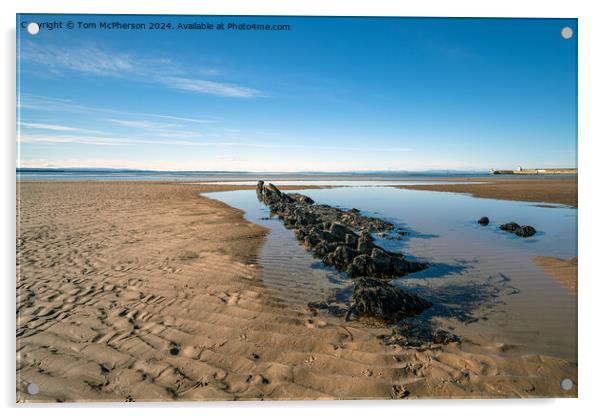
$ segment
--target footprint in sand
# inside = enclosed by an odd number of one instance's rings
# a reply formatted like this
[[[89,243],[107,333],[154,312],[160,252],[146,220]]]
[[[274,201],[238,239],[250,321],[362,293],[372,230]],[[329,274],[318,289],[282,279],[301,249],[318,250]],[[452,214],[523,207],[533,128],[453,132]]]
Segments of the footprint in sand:
[[[238,303],[240,299],[240,293],[238,292],[231,294],[227,292],[223,292],[219,294],[218,293],[217,297],[220,301],[228,305],[234,305]]]
[[[410,395],[410,391],[405,388],[404,386],[398,385],[393,385],[392,388],[392,398],[400,399],[408,397]]]
[[[238,303],[240,299],[240,294],[241,293],[237,292],[231,295],[230,295],[227,301],[228,306],[229,305],[233,305],[238,304]]]
[[[265,385],[270,383],[269,379],[264,376],[260,374],[258,374],[253,376],[249,375],[246,380],[246,382],[252,384],[252,385],[263,384]]]
[[[305,358],[304,363],[309,366],[312,366],[313,364],[316,360],[315,356],[311,355],[306,359]]]
[[[305,326],[312,329],[319,328],[323,328],[326,326],[326,322],[320,319],[313,318],[309,318],[305,320]]]

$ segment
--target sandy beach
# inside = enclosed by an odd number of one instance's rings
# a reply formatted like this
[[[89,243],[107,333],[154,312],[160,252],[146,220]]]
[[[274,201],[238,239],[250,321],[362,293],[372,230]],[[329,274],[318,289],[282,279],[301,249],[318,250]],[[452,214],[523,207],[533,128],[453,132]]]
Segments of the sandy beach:
[[[344,398],[501,397],[577,396],[577,387],[565,393],[557,381],[567,377],[577,382],[577,363],[538,354],[513,354],[513,345],[470,342],[412,348],[383,344],[378,337],[389,332],[386,328],[371,327],[303,308],[291,308],[266,293],[255,257],[266,236],[266,229],[245,221],[242,212],[217,201],[197,195],[201,192],[230,190],[244,187],[141,182],[19,182],[17,216],[17,401],[62,401],[256,400]],[[511,189],[530,194],[524,186],[537,187],[535,179],[519,186],[512,181],[487,185],[448,185],[418,186],[411,189],[451,190],[487,197],[490,187],[500,198]],[[576,190],[560,180],[545,197],[529,195],[539,202],[576,203]],[[28,382],[40,385],[40,393],[34,396],[25,393]]]
[[[487,198],[520,201],[538,202],[544,204],[548,203],[568,205],[576,208],[578,204],[577,176],[559,178],[553,177],[511,176],[493,176],[485,178],[454,178],[453,181],[470,182],[485,182],[469,184],[403,185],[397,186],[400,188],[446,192],[466,193],[478,198]]]
[[[578,283],[577,273],[578,267],[578,262],[577,257],[566,259],[561,259],[553,257],[537,256],[532,259],[533,261],[540,266],[553,277],[561,282],[573,292],[577,293]]]

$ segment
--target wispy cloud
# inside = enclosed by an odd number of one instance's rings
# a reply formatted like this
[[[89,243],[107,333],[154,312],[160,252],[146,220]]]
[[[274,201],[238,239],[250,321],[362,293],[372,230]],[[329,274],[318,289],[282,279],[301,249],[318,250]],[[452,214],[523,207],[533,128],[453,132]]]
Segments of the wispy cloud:
[[[166,124],[153,122],[145,120],[137,120],[115,119],[106,119],[110,122],[121,126],[133,128],[138,129],[150,130],[165,129],[174,127],[174,124]]]
[[[238,85],[234,83],[197,78],[191,75],[173,76],[174,72],[180,74],[187,74],[180,65],[169,59],[150,59],[103,49],[96,45],[67,46],[63,45],[46,45],[42,46],[32,41],[26,41],[21,44],[20,59],[24,62],[31,62],[43,66],[53,74],[61,74],[65,72],[75,72],[87,75],[107,77],[124,77],[135,82],[159,84],[171,89],[209,95],[224,97],[247,98],[261,96],[260,92],[253,88]],[[208,75],[219,74],[219,70],[213,71],[199,71]]]
[[[20,124],[22,128],[23,127],[34,129],[50,130],[57,131],[76,131],[79,129],[78,128],[67,126],[53,124],[33,123],[25,122],[21,122]]]
[[[251,142],[220,141],[186,140],[169,140],[157,138],[147,139],[132,137],[122,137],[116,136],[106,137],[78,135],[56,135],[20,134],[18,138],[21,143],[39,143],[58,144],[73,143],[85,145],[116,146],[129,146],[142,144],[149,145],[189,146],[212,147],[269,147],[269,145]]]
[[[161,115],[145,114],[147,115],[154,116],[160,118],[168,119],[172,120],[203,124],[210,123],[215,123],[220,121],[216,119],[198,119],[183,117],[172,116],[166,115]]]
[[[90,145],[115,146],[121,146],[131,144],[133,143],[128,138],[116,138],[114,137],[106,138],[95,136],[71,135],[48,135],[26,134],[20,134],[18,137],[20,143],[40,143],[59,144],[74,143]]]
[[[109,53],[97,47],[92,45],[73,47],[56,47],[47,45],[43,46],[37,43],[31,41],[22,43],[20,59],[33,62],[43,66],[56,73],[66,70],[101,76],[118,76],[124,73],[130,73],[136,71],[136,64],[134,58],[126,54],[114,53]]]
[[[160,78],[164,84],[174,89],[221,96],[230,97],[238,97],[245,98],[254,97],[260,95],[259,91],[251,88],[243,87],[236,85],[216,82],[205,80],[177,77]]]
[[[39,123],[35,123],[20,121],[19,124],[20,128],[35,130],[41,130],[61,132],[74,132],[83,133],[102,134],[104,133],[97,130],[93,130],[76,127],[56,124]]]
[[[182,130],[181,127],[184,127],[181,124],[171,123],[170,124],[138,119],[116,119],[110,118],[105,120],[107,121],[127,129],[138,130],[143,130],[147,133],[151,133],[155,136],[163,138],[192,138],[211,137],[209,136],[217,137],[217,135],[204,133],[200,132],[193,127],[193,130]]]
[[[220,118],[202,116],[196,117],[192,117],[176,116],[168,114],[162,114],[128,111],[119,109],[85,105],[77,103],[70,99],[36,95],[23,92],[19,94],[18,108],[51,112],[61,112],[84,113],[96,114],[101,113],[113,116],[121,116],[171,120],[199,124],[212,124],[221,122]]]
[[[340,151],[390,153],[393,152],[407,152],[412,150],[408,148],[399,148],[373,149],[361,147],[329,146],[286,145],[262,142],[242,141],[223,141],[190,140],[167,139],[155,137],[148,139],[133,137],[105,137],[78,135],[44,135],[22,134],[18,136],[21,143],[40,143],[57,144],[74,143],[86,145],[114,146],[151,145],[187,146],[208,147],[227,147],[277,149],[302,150],[335,150]]]
[[[221,125],[213,125],[222,121],[218,118],[206,117],[173,116],[175,115],[124,111],[116,109],[82,105],[76,102],[69,100],[44,96],[38,96],[25,93],[20,96],[19,110],[29,110],[44,111],[49,113],[45,118],[44,122],[32,122],[28,119],[19,122],[20,129],[24,133],[35,133],[39,130],[45,134],[50,132],[60,135],[64,134],[75,136],[75,133],[85,136],[91,135],[128,137],[129,138],[143,138],[186,140],[193,141],[197,139],[221,138],[230,141],[239,141],[237,135],[227,134]],[[83,120],[87,123],[92,123],[98,130],[86,129],[72,125],[63,120]],[[29,139],[40,141],[62,143],[67,140],[59,138],[55,140],[43,140],[39,137]],[[92,140],[92,144],[100,144],[100,140]],[[74,112],[75,117],[66,115]],[[89,143],[85,140],[81,140],[82,143]]]

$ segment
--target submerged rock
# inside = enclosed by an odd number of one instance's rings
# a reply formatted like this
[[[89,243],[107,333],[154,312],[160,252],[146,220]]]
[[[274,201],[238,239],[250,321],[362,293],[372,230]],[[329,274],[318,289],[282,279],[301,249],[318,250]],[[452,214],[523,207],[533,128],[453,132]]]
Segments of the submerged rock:
[[[416,347],[421,348],[429,344],[441,344],[458,343],[462,341],[460,337],[448,331],[441,329],[433,329],[430,324],[425,324],[415,325],[404,323],[403,324],[392,328],[391,334],[387,335],[380,335],[379,338],[387,345],[397,345],[405,347]]]
[[[378,318],[388,322],[395,322],[411,316],[417,315],[432,306],[431,302],[405,290],[391,285],[387,282],[379,280],[367,278],[359,278],[353,293],[353,302],[352,310],[360,315],[364,315]]]
[[[489,224],[489,222],[490,222],[488,217],[484,216],[485,217],[481,217],[478,221],[478,224],[485,226]]]
[[[381,219],[364,216],[355,207],[347,211],[326,205],[316,205],[311,198],[297,193],[287,194],[280,191],[276,186],[259,181],[257,185],[257,197],[269,207],[272,214],[276,214],[283,222],[285,227],[293,229],[296,236],[301,242],[327,265],[335,266],[339,271],[345,271],[352,277],[362,276],[384,278],[394,278],[427,268],[427,264],[407,260],[402,254],[389,252],[375,245],[371,233],[381,233],[395,229],[394,224]]]

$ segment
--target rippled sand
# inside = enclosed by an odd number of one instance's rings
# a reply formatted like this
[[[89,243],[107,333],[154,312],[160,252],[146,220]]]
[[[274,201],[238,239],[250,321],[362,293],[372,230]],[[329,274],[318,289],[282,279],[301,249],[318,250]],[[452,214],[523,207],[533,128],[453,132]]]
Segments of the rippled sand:
[[[411,349],[383,345],[377,337],[389,331],[347,322],[280,301],[263,287],[261,271],[254,262],[267,230],[244,220],[242,212],[219,202],[198,196],[199,192],[228,190],[235,187],[154,183],[82,182],[78,183],[22,183],[18,184],[17,289],[17,401],[114,401],[361,398],[576,396],[576,388],[564,393],[558,381],[566,377],[577,380],[576,363],[542,355],[514,356],[510,345],[469,345]],[[40,385],[40,393],[34,396],[25,393],[28,382]]]

